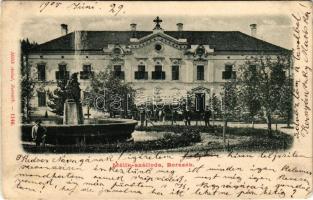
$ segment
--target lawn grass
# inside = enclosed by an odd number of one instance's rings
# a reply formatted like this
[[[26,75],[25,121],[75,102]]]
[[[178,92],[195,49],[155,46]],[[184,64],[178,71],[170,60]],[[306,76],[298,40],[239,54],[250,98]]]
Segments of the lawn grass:
[[[172,132],[176,134],[167,134],[161,139],[154,141],[132,142],[118,142],[103,144],[78,146],[76,145],[69,145],[47,146],[43,148],[38,148],[33,145],[25,144],[23,146],[26,151],[32,153],[98,153],[121,152],[144,152],[161,151],[172,152],[195,151],[210,151],[219,152],[227,150],[228,151],[255,152],[268,150],[269,151],[280,151],[289,149],[293,143],[293,137],[280,131],[273,131],[273,136],[269,137],[266,129],[228,127],[225,137],[227,142],[223,144],[222,126],[209,127],[201,126],[164,125],[157,125],[159,126],[142,127],[138,127],[135,129],[139,131],[168,132]]]

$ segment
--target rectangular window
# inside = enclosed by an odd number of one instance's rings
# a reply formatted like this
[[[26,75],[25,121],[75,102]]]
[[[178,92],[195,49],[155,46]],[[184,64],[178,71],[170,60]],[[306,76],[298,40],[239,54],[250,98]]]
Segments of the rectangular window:
[[[233,69],[233,65],[225,65],[225,71],[232,71]]]
[[[162,71],[162,65],[155,65],[155,71],[152,72],[152,79],[157,80],[165,80],[165,73],[166,72]]]
[[[58,67],[59,71],[56,71],[56,79],[59,80],[68,80],[69,78],[69,71],[66,71],[66,66],[67,68],[66,64],[59,64]]]
[[[160,65],[156,65],[155,68],[156,73],[158,70],[158,72],[162,71],[162,66]]]
[[[138,67],[138,71],[143,72],[145,72],[145,66],[143,65],[139,65]]]
[[[60,64],[59,67],[59,71],[66,71],[66,65],[64,64]]]
[[[38,94],[38,105],[39,107],[43,107],[46,106],[46,92],[37,92]]]
[[[91,65],[83,65],[83,71],[80,71],[80,79],[89,79],[93,74],[91,67]]]
[[[145,71],[145,66],[143,65],[138,65],[138,71],[135,71],[135,79],[138,80],[147,80],[148,78],[148,72]]]
[[[195,103],[196,111],[198,111],[203,112],[205,109],[205,93],[196,93],[195,96]]]
[[[46,66],[43,64],[38,64],[40,65],[37,65],[38,76],[38,80],[43,81],[47,80],[46,79],[46,69],[45,71]]]
[[[251,74],[253,78],[256,74],[256,65],[249,65],[249,70],[251,73]]]
[[[204,66],[202,65],[198,65],[197,68],[197,80],[204,80]]]
[[[172,80],[179,80],[179,66],[177,65],[173,65],[172,68]]]
[[[119,79],[124,80],[124,72],[122,70],[121,65],[114,65],[114,70],[113,74],[114,72],[114,77]]]
[[[91,65],[83,65],[83,71],[86,72],[91,72]]]
[[[236,71],[233,71],[233,65],[228,64],[226,65],[225,66],[225,71],[222,72],[222,79],[236,79]]]
[[[114,65],[114,71],[121,71],[121,65]]]
[[[249,69],[251,72],[255,72],[256,70],[256,65],[249,65]]]

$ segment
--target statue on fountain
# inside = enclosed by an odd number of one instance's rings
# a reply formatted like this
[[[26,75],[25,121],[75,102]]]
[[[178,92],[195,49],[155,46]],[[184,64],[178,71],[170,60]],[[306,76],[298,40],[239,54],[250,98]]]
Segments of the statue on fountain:
[[[81,99],[80,92],[81,90],[79,86],[80,85],[78,81],[78,73],[73,73],[75,74],[72,74],[70,79],[67,84],[65,88],[67,98],[64,105],[64,109],[63,124],[83,124],[83,117]]]
[[[80,92],[81,90],[79,86],[80,84],[77,77],[78,75],[78,73],[73,73],[75,74],[72,74],[70,79],[67,84],[65,88],[66,89],[67,99],[68,99],[72,100],[76,102],[80,102]]]

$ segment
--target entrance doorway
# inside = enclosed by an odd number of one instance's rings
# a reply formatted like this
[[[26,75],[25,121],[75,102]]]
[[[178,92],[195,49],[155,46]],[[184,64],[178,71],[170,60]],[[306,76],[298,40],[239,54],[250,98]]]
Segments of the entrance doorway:
[[[195,96],[195,108],[197,109],[194,109],[198,112],[203,112],[205,109],[205,93],[196,93]]]

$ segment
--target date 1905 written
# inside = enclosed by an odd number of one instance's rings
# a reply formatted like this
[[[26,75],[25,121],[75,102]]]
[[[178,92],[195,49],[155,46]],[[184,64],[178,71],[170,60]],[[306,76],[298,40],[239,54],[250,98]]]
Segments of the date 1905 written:
[[[113,3],[108,6],[97,2],[98,1],[84,2],[75,2],[71,3],[67,2],[51,1],[46,1],[42,3],[41,2],[39,9],[40,12],[43,12],[48,9],[56,9],[63,8],[73,10],[103,10],[108,11],[108,13],[112,14],[115,16],[119,14],[120,13],[125,13],[125,11],[123,11],[124,7],[124,5],[122,4]]]

